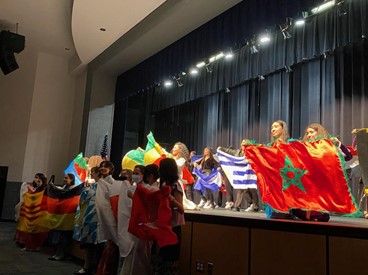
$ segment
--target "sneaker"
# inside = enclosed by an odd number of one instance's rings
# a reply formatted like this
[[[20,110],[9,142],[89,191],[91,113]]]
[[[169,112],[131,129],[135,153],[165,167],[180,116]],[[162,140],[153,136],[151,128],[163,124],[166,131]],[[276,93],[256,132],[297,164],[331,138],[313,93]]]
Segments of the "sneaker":
[[[258,210],[258,208],[255,208],[252,203],[246,210],[245,208],[245,212],[257,212]]]
[[[225,209],[233,209],[231,208],[235,205],[234,204],[231,200],[230,202],[226,202]]]
[[[201,199],[199,204],[198,205],[199,208],[205,207],[204,206],[206,202],[205,200]]]
[[[203,208],[205,209],[209,209],[214,207],[210,201],[207,201],[204,206]]]

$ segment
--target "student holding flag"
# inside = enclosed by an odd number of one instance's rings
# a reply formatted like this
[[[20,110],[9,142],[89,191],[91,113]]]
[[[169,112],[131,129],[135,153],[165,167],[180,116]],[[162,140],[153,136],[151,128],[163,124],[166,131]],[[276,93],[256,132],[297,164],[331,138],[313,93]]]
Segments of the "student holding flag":
[[[66,249],[72,240],[73,231],[71,223],[68,227],[64,229],[63,222],[68,223],[66,220],[61,220],[57,228],[51,232],[50,243],[52,244],[56,244],[56,254],[48,258],[49,260],[54,261],[59,261],[64,259],[66,253]],[[52,182],[50,182],[50,188],[55,188],[55,194],[57,194],[59,198],[63,198],[66,193],[70,190],[76,187],[75,182],[75,178],[74,174],[69,173],[64,175],[63,181],[64,185],[60,186],[56,185]],[[75,205],[74,211],[77,209]],[[59,206],[60,208],[60,204],[58,202]]]
[[[245,211],[248,212],[255,212],[259,210],[257,187],[256,183],[253,181],[249,181],[249,184],[246,183],[242,186],[239,185],[236,189],[237,194],[236,199],[234,206],[234,211],[240,211],[240,207],[243,200],[245,199],[247,203],[247,207]],[[244,157],[243,145],[250,144],[250,139],[242,139],[239,149],[226,148],[220,147],[217,148],[217,151],[221,151],[229,154],[236,157]],[[246,174],[247,176],[250,174]],[[256,178],[255,176],[254,174],[254,178]],[[221,165],[221,158],[220,163]]]
[[[203,152],[203,156],[201,159],[194,163],[195,168],[194,170],[198,178],[194,189],[202,192],[201,201],[199,206],[207,209],[216,207],[215,196],[217,197],[219,189],[222,183],[222,179],[220,173],[219,175],[218,170],[221,170],[220,164],[216,161],[213,155],[212,148],[206,147]]]
[[[20,201],[17,205],[15,210],[16,212],[16,220],[18,223],[15,238],[16,243],[23,247],[21,251],[40,251],[41,246],[46,242],[49,234],[49,229],[42,225],[42,217],[40,208],[40,204],[42,203],[43,194],[46,186],[47,180],[46,176],[42,173],[36,173],[32,182],[24,182],[21,187],[20,194]]]
[[[343,145],[336,137],[332,137],[326,129],[320,124],[316,123],[312,123],[307,126],[305,130],[305,135],[304,133],[303,141],[308,142],[312,142],[322,138],[326,138],[331,140],[335,145],[337,149],[341,152],[344,157],[345,161],[352,159],[352,155],[348,148]],[[292,213],[300,219],[302,220],[321,221],[327,222],[329,220],[330,214],[317,211],[307,211],[299,209],[292,209]]]
[[[95,272],[99,261],[98,257],[97,236],[97,224],[96,203],[95,205],[96,195],[97,183],[101,177],[98,167],[92,167],[91,172],[92,180],[85,183],[82,189],[78,208],[76,212],[74,230],[73,239],[79,242],[80,248],[84,250],[85,254],[85,260],[83,268],[73,273],[76,274],[91,274]]]

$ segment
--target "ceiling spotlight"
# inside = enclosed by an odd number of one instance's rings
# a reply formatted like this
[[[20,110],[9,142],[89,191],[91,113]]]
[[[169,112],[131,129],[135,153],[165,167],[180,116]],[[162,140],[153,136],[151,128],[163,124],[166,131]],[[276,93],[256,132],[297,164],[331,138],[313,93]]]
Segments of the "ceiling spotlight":
[[[233,58],[234,55],[232,50],[231,49],[229,50],[225,53],[225,59],[228,59],[226,60]]]
[[[294,25],[300,27],[298,26],[303,26],[305,23],[305,19],[303,18],[298,18],[300,19],[296,19],[294,22]]]
[[[175,75],[173,78],[176,82],[178,87],[182,87],[184,85],[182,80],[180,76],[179,75]]]
[[[271,41],[271,39],[269,35],[270,34],[263,34],[265,35],[260,36],[259,40],[261,44],[265,44]]]
[[[205,62],[203,61],[196,64],[197,69],[198,68],[201,68],[205,66]]]
[[[174,84],[173,83],[171,80],[167,80],[164,82],[164,86],[166,87],[170,87]]]
[[[183,75],[186,75],[186,72],[182,71],[181,74],[181,75],[185,76]]]
[[[311,12],[314,14],[322,12],[330,8],[335,5],[335,0],[333,0],[325,2],[319,6],[312,9]]]
[[[190,73],[191,75],[195,75],[198,74],[198,69],[196,68],[192,68],[191,70],[190,68]]]

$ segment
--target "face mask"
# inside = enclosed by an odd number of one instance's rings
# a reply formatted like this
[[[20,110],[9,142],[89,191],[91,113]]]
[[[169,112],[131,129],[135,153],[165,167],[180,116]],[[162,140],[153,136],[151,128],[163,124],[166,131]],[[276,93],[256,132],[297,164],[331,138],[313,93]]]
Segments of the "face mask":
[[[132,175],[132,181],[136,183],[140,182],[141,180],[140,176],[138,175]]]

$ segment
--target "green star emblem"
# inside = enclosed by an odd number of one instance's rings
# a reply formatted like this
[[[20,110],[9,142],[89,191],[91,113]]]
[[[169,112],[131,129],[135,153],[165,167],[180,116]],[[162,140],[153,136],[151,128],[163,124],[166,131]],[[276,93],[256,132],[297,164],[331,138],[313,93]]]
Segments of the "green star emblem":
[[[291,185],[295,185],[297,187],[305,193],[306,193],[305,189],[301,181],[301,177],[308,172],[306,171],[308,170],[304,170],[297,168],[294,167],[288,156],[286,156],[285,159],[284,167],[280,169],[280,175],[283,179],[283,187],[282,191],[284,191],[290,187]]]

